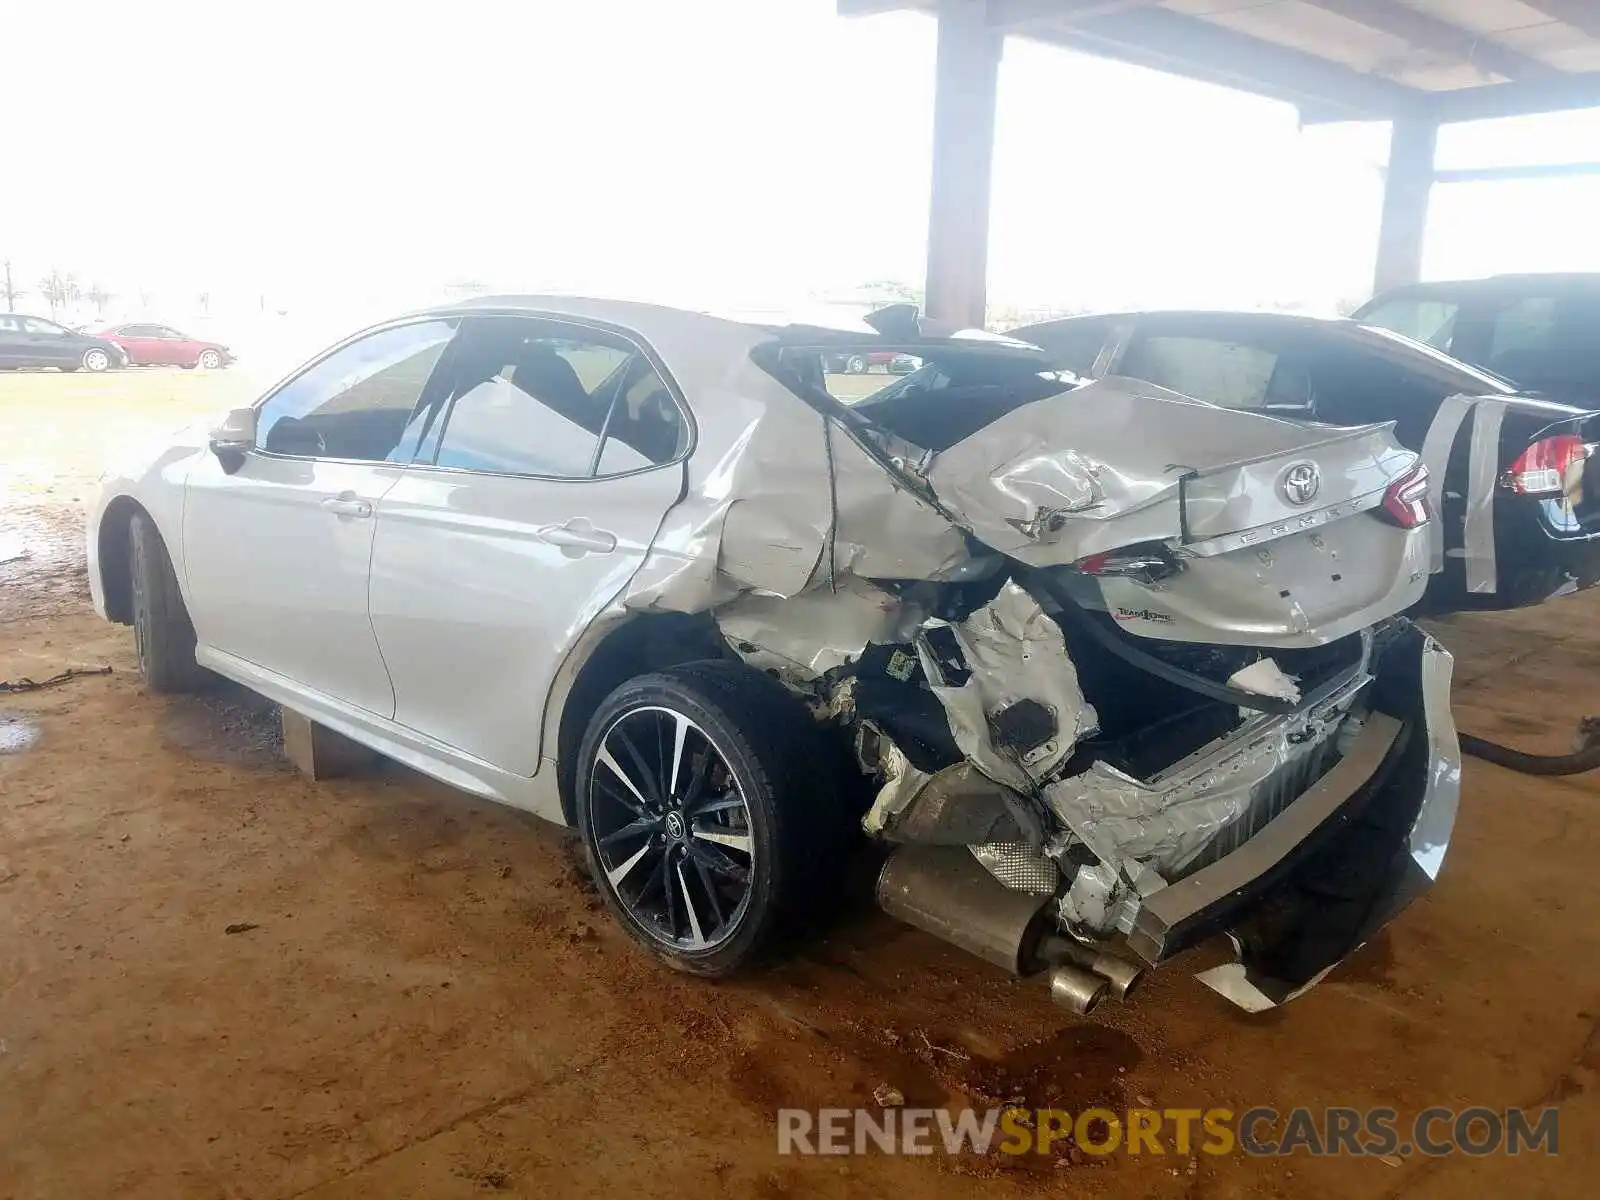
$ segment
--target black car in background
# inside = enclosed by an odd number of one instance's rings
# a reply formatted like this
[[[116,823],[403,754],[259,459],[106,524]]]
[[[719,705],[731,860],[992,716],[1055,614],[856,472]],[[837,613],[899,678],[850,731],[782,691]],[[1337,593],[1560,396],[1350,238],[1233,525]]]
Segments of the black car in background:
[[[86,370],[96,372],[128,365],[127,355],[120,347],[105,339],[70,330],[52,321],[24,314],[0,314],[0,370],[53,367],[66,371]]]
[[[1433,481],[1444,540],[1442,558],[1424,604],[1431,611],[1520,607],[1600,582],[1600,474],[1586,482],[1586,462],[1600,440],[1600,412],[1520,391],[1504,380],[1400,335],[1354,322],[1272,313],[1150,312],[1068,318],[1012,330],[1010,336],[1041,345],[1064,367],[1085,378],[1115,374],[1140,379],[1225,407],[1253,409],[1293,419],[1345,425],[1394,420],[1398,441],[1420,453],[1443,482]],[[890,387],[918,386],[919,371]]]
[[[1526,274],[1465,281],[1417,284],[1391,290],[1374,297],[1353,314],[1354,320],[1390,329],[1504,377],[1521,389],[1587,407],[1600,406],[1600,274]]]

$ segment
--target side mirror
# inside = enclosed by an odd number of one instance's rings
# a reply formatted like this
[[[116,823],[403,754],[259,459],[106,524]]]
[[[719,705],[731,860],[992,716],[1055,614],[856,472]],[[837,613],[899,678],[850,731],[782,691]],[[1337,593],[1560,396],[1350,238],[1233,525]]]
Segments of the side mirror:
[[[209,447],[222,464],[224,471],[230,474],[238,470],[248,452],[255,448],[257,428],[257,410],[252,408],[230,410],[221,424],[210,435]]]

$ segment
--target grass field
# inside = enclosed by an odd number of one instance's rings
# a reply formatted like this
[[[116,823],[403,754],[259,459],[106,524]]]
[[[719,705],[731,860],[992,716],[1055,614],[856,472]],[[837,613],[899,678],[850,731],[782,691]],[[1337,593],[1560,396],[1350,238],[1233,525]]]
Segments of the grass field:
[[[84,502],[107,465],[123,455],[239,404],[249,403],[255,382],[245,373],[146,369],[104,373],[0,372],[0,506]]]

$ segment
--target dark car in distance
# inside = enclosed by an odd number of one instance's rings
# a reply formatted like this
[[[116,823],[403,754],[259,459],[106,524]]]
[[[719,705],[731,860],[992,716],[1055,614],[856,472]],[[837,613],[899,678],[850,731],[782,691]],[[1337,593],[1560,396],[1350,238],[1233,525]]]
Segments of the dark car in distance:
[[[1397,288],[1379,294],[1353,313],[1354,320],[1396,331],[1512,381],[1519,389],[1587,407],[1600,406],[1600,274],[1508,274],[1479,280],[1424,283]]]
[[[1252,409],[1292,419],[1343,426],[1393,420],[1398,440],[1444,474],[1434,493],[1439,502],[1444,555],[1423,605],[1431,612],[1521,607],[1600,582],[1600,478],[1585,480],[1587,462],[1600,440],[1600,412],[1526,392],[1498,377],[1396,333],[1346,320],[1251,312],[1145,312],[1068,318],[1015,329],[1008,335],[1043,347],[1064,367],[1085,378],[1118,375],[1141,379],[1222,407]],[[915,387],[920,371],[889,387]],[[1428,439],[1438,419],[1441,432]],[[1482,398],[1482,406],[1460,398]]]
[[[175,365],[188,369],[200,368],[211,370],[227,366],[236,360],[228,345],[190,337],[170,327],[151,323],[127,323],[97,330],[96,336],[115,343],[126,352],[130,366]]]
[[[0,313],[0,370],[53,367],[66,371],[86,370],[96,372],[128,365],[128,358],[124,350],[113,342],[104,338],[72,331],[53,321],[22,314]]]

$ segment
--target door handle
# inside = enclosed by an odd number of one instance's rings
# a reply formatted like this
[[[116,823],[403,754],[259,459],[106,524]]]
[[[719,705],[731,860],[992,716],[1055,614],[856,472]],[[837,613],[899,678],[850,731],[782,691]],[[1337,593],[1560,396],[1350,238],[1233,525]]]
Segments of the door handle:
[[[352,493],[345,493],[335,497],[326,499],[320,502],[320,508],[341,516],[361,518],[370,518],[374,512],[372,502],[357,497]]]
[[[545,526],[535,531],[538,538],[546,543],[583,553],[612,553],[617,547],[617,537],[609,531],[595,528],[586,518],[575,518],[560,525]]]

